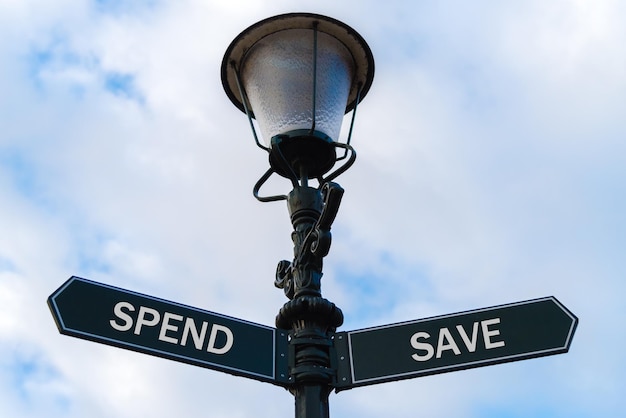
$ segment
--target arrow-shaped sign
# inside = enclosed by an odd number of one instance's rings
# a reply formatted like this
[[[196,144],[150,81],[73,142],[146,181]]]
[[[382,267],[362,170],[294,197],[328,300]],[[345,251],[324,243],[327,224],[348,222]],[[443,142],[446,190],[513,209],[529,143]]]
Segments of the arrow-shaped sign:
[[[89,340],[200,366],[271,383],[286,387],[288,380],[287,360],[288,342],[288,332],[137,293],[73,276],[48,298],[48,304],[61,333]]]
[[[354,387],[512,361],[568,352],[578,319],[553,297],[539,299],[431,318],[336,334],[334,339],[338,357],[337,390],[349,389]]]

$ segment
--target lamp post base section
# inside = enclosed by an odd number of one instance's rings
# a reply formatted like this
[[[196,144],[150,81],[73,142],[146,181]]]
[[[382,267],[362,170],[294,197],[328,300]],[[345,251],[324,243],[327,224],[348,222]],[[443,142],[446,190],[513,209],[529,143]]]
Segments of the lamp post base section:
[[[289,390],[295,397],[295,418],[329,418],[328,397],[333,388],[333,383],[336,377],[336,369],[333,365],[332,340],[331,335],[343,322],[343,313],[333,303],[319,296],[302,296],[286,303],[280,311],[276,319],[277,327],[291,330],[289,343],[290,373],[293,383]]]

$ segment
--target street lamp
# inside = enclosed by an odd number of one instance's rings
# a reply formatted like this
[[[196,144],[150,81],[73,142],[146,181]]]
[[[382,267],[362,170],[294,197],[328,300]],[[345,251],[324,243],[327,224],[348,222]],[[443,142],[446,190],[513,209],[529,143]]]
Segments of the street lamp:
[[[247,115],[257,145],[268,153],[270,167],[254,186],[253,195],[262,202],[286,200],[293,225],[294,258],[291,262],[284,260],[278,263],[275,285],[283,289],[289,300],[280,310],[276,319],[276,326],[290,331],[290,391],[295,395],[296,417],[317,418],[328,417],[328,397],[336,381],[336,361],[333,348],[333,332],[344,322],[341,310],[321,296],[322,259],[329,251],[331,239],[330,229],[338,210],[344,189],[332,181],[354,163],[356,154],[350,142],[357,105],[370,89],[374,73],[374,62],[370,48],[361,36],[346,24],[328,17],[309,13],[291,13],[268,18],[249,27],[236,37],[226,51],[221,68],[222,83],[230,100]],[[260,196],[260,188],[275,173],[290,180],[293,188],[288,195]],[[338,141],[344,114],[353,111],[349,133],[345,142]],[[253,119],[258,125],[264,144],[259,139]],[[317,179],[318,187],[309,186],[309,179]]]
[[[242,32],[228,47],[222,65],[222,80],[226,93],[233,103],[248,116],[257,145],[269,153],[270,169],[258,187],[274,172],[295,182],[308,178],[319,178],[324,183],[333,179],[351,165],[354,160],[354,151],[349,144],[351,129],[346,143],[337,142],[344,114],[354,109],[369,90],[373,79],[374,67],[371,51],[361,36],[348,26],[334,19],[314,14],[294,13],[272,17],[257,23]],[[351,157],[340,170],[324,177],[337,161],[344,159],[348,153]],[[265,145],[259,141],[252,119],[257,120]],[[283,196],[260,198],[255,187],[255,196],[261,200],[276,200],[287,198]],[[345,152],[337,159],[336,148],[342,148]]]

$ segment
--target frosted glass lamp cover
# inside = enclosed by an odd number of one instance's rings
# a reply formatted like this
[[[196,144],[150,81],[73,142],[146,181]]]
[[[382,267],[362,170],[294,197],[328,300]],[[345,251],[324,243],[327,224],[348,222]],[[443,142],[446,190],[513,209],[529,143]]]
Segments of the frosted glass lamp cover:
[[[314,31],[306,29],[290,29],[274,33],[263,38],[252,47],[242,63],[241,77],[250,105],[259,124],[262,136],[268,147],[273,136],[294,131],[312,129],[315,119],[315,130],[324,134],[332,139],[338,138],[352,81],[354,65],[352,57],[344,45],[331,36],[323,33],[317,33],[317,54],[314,53]],[[313,109],[313,94],[315,94],[315,109]],[[317,77],[316,83],[312,80],[315,73]]]
[[[305,13],[294,13],[273,17],[259,22],[242,32],[231,44],[227,50],[222,65],[222,80],[226,93],[234,104],[244,112],[246,107],[238,83],[240,84],[247,99],[246,105],[251,116],[257,120],[264,142],[270,147],[273,136],[309,131],[330,141],[337,141],[340,132],[343,115],[354,107],[357,101],[364,97],[372,83],[374,67],[371,51],[363,39],[352,29],[339,21],[323,16]]]

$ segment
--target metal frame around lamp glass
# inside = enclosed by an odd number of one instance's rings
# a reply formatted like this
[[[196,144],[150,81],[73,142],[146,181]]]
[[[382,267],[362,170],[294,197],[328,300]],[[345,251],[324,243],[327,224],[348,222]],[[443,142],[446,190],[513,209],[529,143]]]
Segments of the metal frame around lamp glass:
[[[348,169],[355,162],[356,154],[350,143],[358,103],[365,97],[372,83],[374,71],[373,55],[364,39],[354,30],[340,21],[324,16],[306,13],[290,13],[269,18],[252,25],[236,37],[226,51],[221,69],[222,82],[227,95],[236,107],[247,115],[255,143],[269,154],[270,168],[255,185],[254,194],[257,199],[263,201],[285,200],[285,195],[262,197],[258,194],[261,187],[274,172],[291,180],[293,185],[309,178],[317,178],[320,185],[333,180]],[[313,64],[311,70],[311,125],[306,129],[284,133],[265,139],[271,143],[265,147],[260,141],[254,125],[255,113],[251,106],[242,78],[242,68],[250,54],[259,43],[280,32],[296,30],[307,30],[311,32],[312,56]],[[318,87],[318,34],[331,37],[343,45],[349,53],[353,62],[353,77],[344,113],[353,112],[347,140],[343,143],[316,130]],[[293,160],[299,158],[303,154],[316,155],[317,161],[304,173],[294,167]],[[348,159],[341,167],[324,177],[335,163],[344,159]],[[335,148],[343,149],[343,155],[337,158]]]
[[[253,194],[261,202],[286,200],[293,227],[294,261],[283,260],[278,263],[274,285],[283,290],[289,300],[280,310],[276,318],[276,327],[289,331],[289,389],[295,396],[296,418],[325,418],[329,417],[328,396],[336,387],[337,363],[333,340],[335,331],[343,322],[343,314],[339,308],[321,296],[322,259],[329,253],[331,241],[330,229],[338,211],[344,190],[333,180],[353,165],[357,154],[350,144],[357,106],[370,89],[374,74],[374,62],[372,52],[363,38],[349,26],[335,19],[311,13],[291,13],[265,19],[247,28],[236,37],[227,49],[222,63],[221,74],[224,90],[234,105],[247,115],[256,145],[268,153],[270,167],[254,186]],[[260,188],[275,173],[290,180],[294,188],[287,195],[259,196]],[[275,109],[264,102],[274,98],[281,105],[276,107],[288,115],[274,124],[276,118],[259,113]],[[337,142],[343,117],[349,111],[353,112],[346,142]],[[253,118],[265,132],[266,146],[260,143]],[[309,179],[317,179],[318,187],[310,187]],[[334,97],[344,97],[345,103],[338,101]],[[332,171],[338,161],[344,162]],[[337,157],[337,148],[344,151]]]

